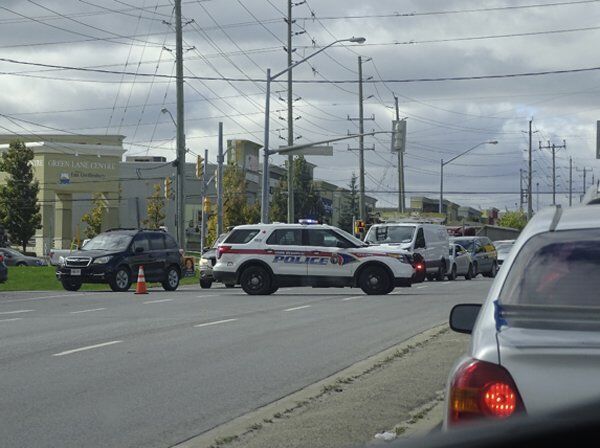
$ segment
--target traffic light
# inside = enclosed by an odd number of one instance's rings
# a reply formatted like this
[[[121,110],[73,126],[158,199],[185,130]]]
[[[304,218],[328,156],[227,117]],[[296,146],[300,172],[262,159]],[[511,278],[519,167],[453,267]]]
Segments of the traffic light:
[[[168,199],[172,198],[171,197],[172,191],[172,181],[170,176],[166,178],[165,177],[164,186],[165,198]]]
[[[203,174],[203,170],[204,160],[202,157],[203,156],[198,155],[197,157],[196,170],[196,177],[198,178],[202,178]]]
[[[210,213],[211,209],[211,202],[209,197],[204,197],[203,204],[203,211],[208,214]]]

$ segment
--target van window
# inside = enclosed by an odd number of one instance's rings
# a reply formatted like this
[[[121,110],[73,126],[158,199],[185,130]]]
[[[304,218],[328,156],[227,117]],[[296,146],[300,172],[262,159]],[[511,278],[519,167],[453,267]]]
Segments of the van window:
[[[225,243],[230,244],[245,244],[249,242],[259,233],[259,229],[234,229],[230,235],[229,235],[225,241]]]
[[[418,248],[425,248],[426,246],[423,228],[419,228],[417,234],[415,242],[415,249]]]

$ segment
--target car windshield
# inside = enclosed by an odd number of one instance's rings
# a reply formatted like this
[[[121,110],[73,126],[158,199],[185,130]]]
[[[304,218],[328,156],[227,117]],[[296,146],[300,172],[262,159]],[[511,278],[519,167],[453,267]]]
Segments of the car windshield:
[[[496,252],[497,250],[498,254],[508,254],[510,251],[513,245],[513,243],[498,243],[500,244],[495,244]]]
[[[460,245],[461,246],[471,253],[474,252],[475,242],[474,240],[464,239],[454,239],[453,242]]]
[[[93,238],[85,244],[86,245],[80,249],[83,251],[99,250],[106,251],[121,251],[127,248],[132,239],[132,235],[113,233],[103,233]]]
[[[556,315],[552,315],[552,320],[561,319],[576,321],[580,319],[588,320],[600,315],[600,297],[597,293],[600,289],[600,229],[553,232],[535,236],[522,247],[516,260],[512,266],[498,300],[500,306],[509,311],[510,319],[520,316],[541,321],[543,317],[554,310],[558,310]]]
[[[365,240],[367,243],[382,244],[390,243],[391,244],[399,244],[408,243],[412,242],[416,227],[417,226],[381,225],[379,225],[371,228]]]

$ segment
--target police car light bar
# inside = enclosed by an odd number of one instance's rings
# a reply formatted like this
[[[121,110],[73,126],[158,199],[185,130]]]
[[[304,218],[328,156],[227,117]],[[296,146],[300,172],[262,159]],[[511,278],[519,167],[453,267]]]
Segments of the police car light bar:
[[[298,222],[301,224],[307,225],[314,224],[318,224],[318,221],[313,219],[300,219]]]

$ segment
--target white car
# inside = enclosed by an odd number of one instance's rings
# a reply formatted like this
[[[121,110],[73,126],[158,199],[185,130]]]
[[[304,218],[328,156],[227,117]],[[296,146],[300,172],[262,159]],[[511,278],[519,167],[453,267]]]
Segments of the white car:
[[[447,232],[444,226],[437,224],[433,224],[413,222],[406,222],[400,223],[390,222],[371,226],[365,237],[365,242],[371,245],[378,245],[385,249],[401,248],[413,255],[419,254],[426,267],[414,277],[414,282],[422,282],[426,276],[429,280],[444,280],[447,273],[450,268],[448,253],[449,240]]]
[[[447,276],[449,281],[455,280],[459,276],[464,276],[466,280],[471,280],[473,277],[473,265],[471,257],[468,251],[458,244],[450,243],[449,250],[449,270]]]
[[[456,331],[472,335],[471,344],[467,354],[459,360],[450,373],[446,394],[447,411],[444,424],[446,428],[484,419],[504,420],[519,415],[535,416],[590,402],[600,397],[600,280],[600,205],[591,201],[586,205],[569,208],[553,207],[539,211],[520,234],[497,276],[483,305],[465,304],[454,307],[450,316],[450,327]]]
[[[332,226],[313,224],[258,224],[237,226],[217,249],[217,262],[213,269],[214,279],[227,284],[239,284],[247,294],[254,295],[272,294],[281,286],[341,287],[359,287],[367,294],[388,294],[397,286],[411,286],[414,270],[406,251],[371,247],[344,231]]]

